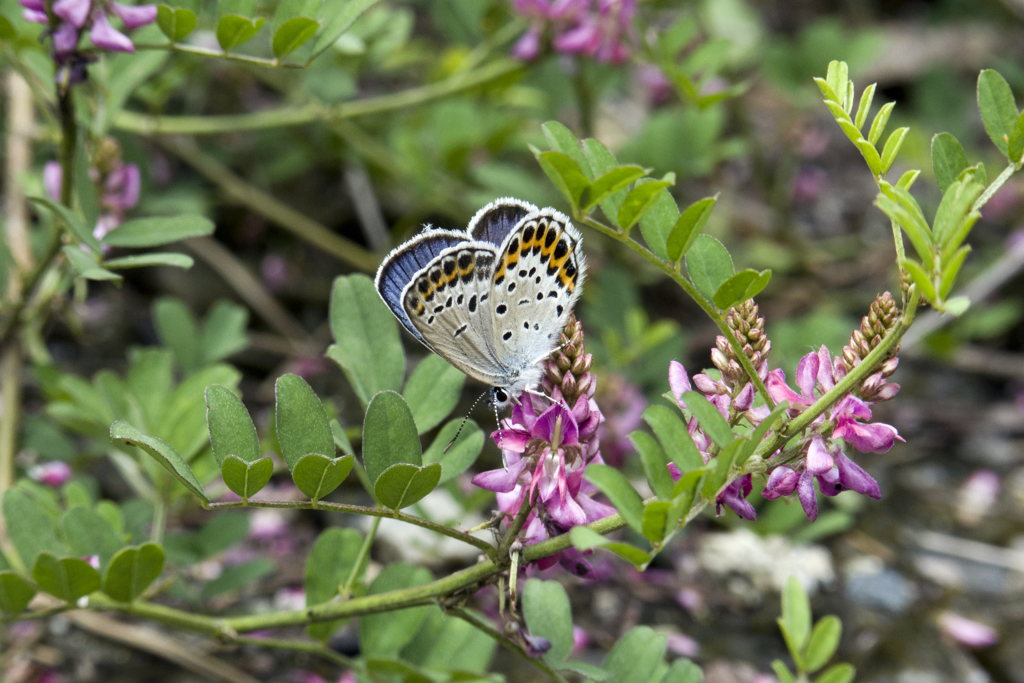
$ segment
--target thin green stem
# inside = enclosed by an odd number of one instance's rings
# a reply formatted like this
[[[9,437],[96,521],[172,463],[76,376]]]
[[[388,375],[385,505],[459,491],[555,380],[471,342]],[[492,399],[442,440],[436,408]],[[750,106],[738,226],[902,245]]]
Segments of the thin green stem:
[[[61,88],[58,94],[58,104],[62,133],[60,152],[60,163],[62,172],[60,196],[61,203],[68,207],[72,207],[73,184],[74,178],[77,125],[74,108],[72,88]]]
[[[379,518],[384,517],[393,518],[406,523],[421,527],[463,542],[482,550],[490,556],[495,552],[494,546],[479,538],[445,525],[412,515],[400,512],[396,514],[388,509],[319,501],[315,505],[310,501],[273,501],[249,500],[247,504],[240,501],[210,503],[207,509],[218,509],[252,507],[329,510]]]
[[[722,334],[728,341],[736,357],[759,393],[771,410],[776,406],[775,402],[769,394],[765,385],[750,360],[743,351],[742,347],[733,330],[729,328],[724,316],[696,290],[693,285],[667,262],[663,261],[649,250],[625,234],[588,216],[580,218],[582,223],[624,244],[667,275],[689,295],[715,323]]]
[[[583,137],[592,137],[594,133],[594,95],[592,86],[588,78],[587,69],[588,59],[577,59],[575,63],[576,71],[573,78],[580,118],[580,127]]]
[[[511,548],[517,539],[519,531],[522,529],[532,509],[532,504],[528,500],[524,500],[516,516],[510,523],[508,529],[499,546],[494,556],[500,564],[508,561]]]
[[[154,505],[154,515],[151,530],[150,541],[157,544],[162,544],[162,542],[166,526],[167,508],[163,492],[161,492],[158,497]]]
[[[355,584],[358,578],[363,572],[365,567],[369,560],[371,549],[374,541],[382,518],[377,516],[373,520],[350,572],[340,589],[339,593],[342,599],[349,599],[352,595]]]
[[[143,135],[186,134],[203,135],[303,125],[319,121],[330,122],[353,117],[377,114],[408,108],[477,87],[500,78],[509,77],[523,68],[520,62],[503,58],[468,72],[456,74],[444,80],[399,92],[336,105],[330,107],[314,104],[245,114],[213,116],[151,116],[123,110],[116,115],[113,124],[118,129]]]
[[[490,637],[500,645],[513,652],[548,675],[551,679],[559,683],[566,683],[566,679],[541,658],[531,656],[517,643],[506,637],[491,625],[470,612],[460,608],[447,608],[447,613],[463,620]]]
[[[135,43],[136,50],[165,50],[209,58],[213,58],[256,66],[271,68],[280,68],[303,69],[308,65],[297,63],[283,63],[276,59],[263,58],[247,55],[237,54],[189,45],[177,43]]]

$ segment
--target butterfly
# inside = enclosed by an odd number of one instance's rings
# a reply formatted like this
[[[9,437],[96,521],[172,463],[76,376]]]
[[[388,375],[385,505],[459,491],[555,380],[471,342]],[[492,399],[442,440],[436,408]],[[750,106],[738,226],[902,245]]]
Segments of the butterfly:
[[[534,390],[543,377],[542,361],[557,347],[559,334],[582,291],[586,267],[580,234],[563,213],[511,198],[501,198],[479,210],[463,231],[428,228],[391,252],[381,264],[374,283],[379,294],[403,326],[425,346],[468,375],[490,386],[490,401],[499,411],[524,392]]]

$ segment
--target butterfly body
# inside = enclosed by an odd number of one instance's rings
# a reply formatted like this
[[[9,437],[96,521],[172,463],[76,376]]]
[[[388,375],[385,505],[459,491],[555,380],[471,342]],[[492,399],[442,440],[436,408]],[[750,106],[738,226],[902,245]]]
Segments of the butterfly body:
[[[468,375],[493,387],[492,400],[502,408],[510,399],[539,385],[543,372],[541,363],[557,345],[558,336],[581,292],[586,270],[580,235],[565,216],[552,208],[541,209],[520,200],[501,199],[479,210],[465,231],[426,230],[396,249],[381,264],[376,280],[376,289],[400,322],[422,343]]]

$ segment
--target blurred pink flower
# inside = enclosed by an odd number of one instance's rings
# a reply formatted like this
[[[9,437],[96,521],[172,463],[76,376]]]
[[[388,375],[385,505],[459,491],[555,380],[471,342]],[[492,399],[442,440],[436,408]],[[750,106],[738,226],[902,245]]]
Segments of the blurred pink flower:
[[[52,461],[32,467],[29,471],[29,477],[33,480],[55,488],[60,487],[70,479],[72,475],[72,469],[67,463],[60,461]]]
[[[944,633],[961,644],[971,648],[983,648],[996,644],[1000,639],[999,632],[987,625],[967,618],[947,610],[938,616],[938,625]]]

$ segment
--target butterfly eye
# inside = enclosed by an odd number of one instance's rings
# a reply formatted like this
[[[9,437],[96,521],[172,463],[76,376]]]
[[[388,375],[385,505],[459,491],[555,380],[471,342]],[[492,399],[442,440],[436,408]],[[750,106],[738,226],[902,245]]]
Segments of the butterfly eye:
[[[495,401],[499,404],[505,404],[509,399],[507,392],[500,388],[495,388],[493,395]]]

